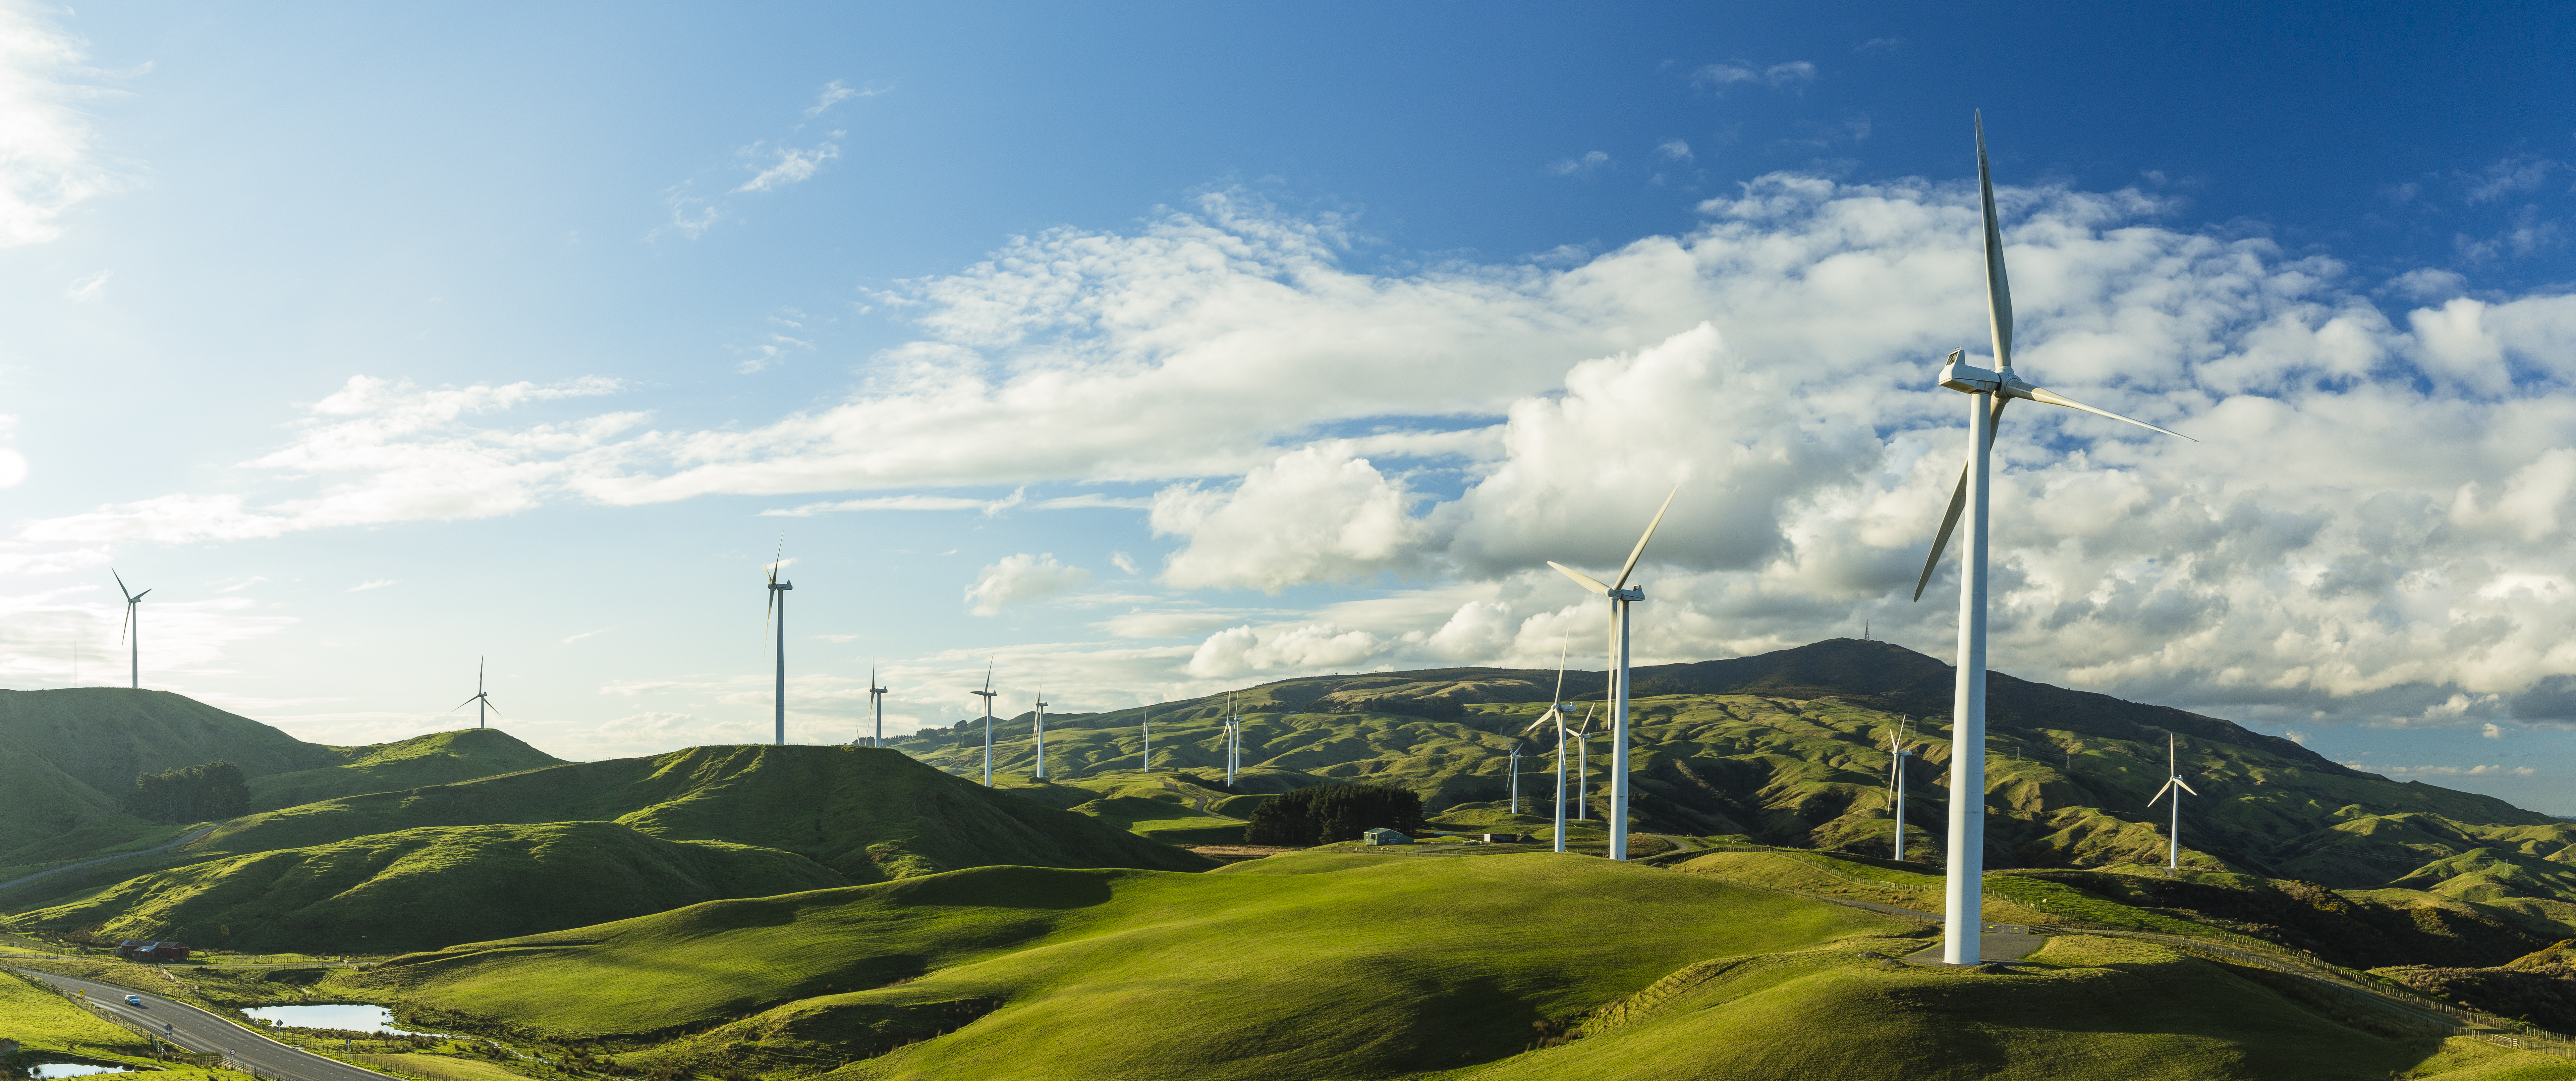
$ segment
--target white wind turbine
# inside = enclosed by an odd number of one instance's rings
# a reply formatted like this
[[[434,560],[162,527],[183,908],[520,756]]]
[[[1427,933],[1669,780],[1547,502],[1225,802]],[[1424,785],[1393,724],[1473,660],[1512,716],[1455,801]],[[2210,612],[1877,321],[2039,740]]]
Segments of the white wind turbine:
[[[1044,710],[1047,706],[1041,690],[1036,697],[1033,715],[1033,725],[1036,761],[1034,779],[1044,780]]]
[[[1575,729],[1574,736],[1577,762],[1573,790],[1573,796],[1577,821],[1588,821],[1588,741],[1592,734],[1589,730],[1589,724],[1597,708],[1589,705],[1581,722]]]
[[[775,743],[783,746],[785,741],[784,658],[784,592],[792,590],[792,582],[781,582],[778,576],[783,560],[783,539],[769,569],[767,586],[769,602],[765,607],[765,623],[770,622],[773,615],[776,628],[776,678],[774,698]]]
[[[1565,759],[1568,740],[1568,726],[1563,711],[1562,692],[1566,652],[1570,642],[1561,646],[1560,664],[1555,690],[1548,709],[1524,731],[1524,736],[1553,721],[1557,736],[1554,826],[1554,852],[1565,852],[1566,766]]]
[[[1237,769],[1238,729],[1239,721],[1235,713],[1231,693],[1226,702],[1223,729],[1223,759],[1225,774],[1225,782],[1229,787],[1235,782]]]
[[[1624,861],[1627,857],[1629,766],[1628,714],[1630,643],[1630,605],[1645,598],[1642,589],[1627,589],[1627,582],[1679,488],[1677,484],[1638,541],[1614,584],[1607,585],[1552,560],[1549,565],[1610,602],[1609,624],[1612,664],[1609,672],[1613,750],[1610,838],[1610,859]]]
[[[1904,804],[1906,763],[1913,751],[1903,743],[1907,717],[1901,720],[1899,728],[1890,734],[1891,765],[1889,782],[1891,813],[1894,820],[1894,838],[1892,844],[1892,859],[1898,861],[1904,860],[1905,825]]]
[[[1518,816],[1518,778],[1520,774],[1518,767],[1518,760],[1521,756],[1521,742],[1516,740],[1511,746],[1509,758],[1510,778],[1510,813],[1514,816]]]
[[[1141,721],[1142,737],[1143,744],[1141,758],[1143,772],[1151,773],[1150,730],[1150,706],[1146,706],[1143,712]]]
[[[2148,807],[2170,791],[2174,792],[2171,808],[2172,814],[2169,835],[2169,870],[2178,869],[2179,861],[2179,816],[2182,793],[2189,793],[2197,798],[2197,792],[2191,789],[2179,773],[2174,734],[2169,732],[2169,780],[2148,803]]]
[[[2012,370],[2013,317],[1980,115],[1975,120],[1990,328],[1996,366],[1992,371],[1963,362],[1963,351],[1952,351],[1940,374],[1940,385],[1969,395],[1969,457],[1914,593],[1918,602],[1954,528],[1964,519],[1958,650],[1954,695],[1943,960],[1954,965],[1981,962],[1982,867],[1990,476],[1989,458],[2003,407],[2016,398],[2076,409],[2187,439],[2160,427],[2083,404],[2025,382]]]
[[[139,689],[139,601],[152,590],[147,589],[141,593],[133,593],[122,583],[121,576],[112,570],[112,574],[125,598],[127,609],[126,617],[121,627],[120,639],[126,639],[130,631],[131,649],[130,659],[132,688]]]
[[[883,747],[882,699],[889,689],[877,683],[877,675],[875,667],[872,662],[871,669],[870,685],[868,689],[875,723],[875,731],[871,743],[871,747]]]
[[[477,729],[486,727],[485,712],[487,708],[492,715],[499,715],[498,707],[492,704],[485,689],[485,666],[482,659],[478,657],[477,693],[450,710],[451,714],[468,704],[476,705],[478,710]]]
[[[983,690],[969,692],[983,698],[984,727],[983,784],[991,788],[993,775],[992,702],[997,693],[991,690],[992,663],[988,661],[988,673]]]

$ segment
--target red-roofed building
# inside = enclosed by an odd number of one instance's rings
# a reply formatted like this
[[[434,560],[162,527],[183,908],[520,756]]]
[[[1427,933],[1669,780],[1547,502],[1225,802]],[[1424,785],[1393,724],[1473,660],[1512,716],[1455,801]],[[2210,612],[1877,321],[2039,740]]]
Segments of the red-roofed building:
[[[118,947],[118,955],[123,958],[136,960],[181,961],[189,959],[191,948],[185,944],[173,941],[123,940]]]

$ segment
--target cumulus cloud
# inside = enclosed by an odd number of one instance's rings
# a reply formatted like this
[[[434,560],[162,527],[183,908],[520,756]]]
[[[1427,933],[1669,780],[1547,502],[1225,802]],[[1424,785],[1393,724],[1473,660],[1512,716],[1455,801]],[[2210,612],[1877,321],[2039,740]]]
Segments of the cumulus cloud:
[[[1610,158],[1605,152],[1594,150],[1577,157],[1571,157],[1551,163],[1547,168],[1550,173],[1561,176],[1588,172],[1609,162]]]
[[[746,158],[766,158],[769,162],[755,176],[733,189],[732,193],[773,191],[809,179],[819,171],[823,163],[840,157],[838,147],[828,142],[811,148],[781,147],[765,149],[757,146],[744,150]]]
[[[1694,70],[1689,78],[1692,84],[1700,88],[1721,91],[1732,85],[1745,83],[1767,85],[1774,88],[1802,87],[1816,79],[1818,72],[1813,62],[1799,60],[1759,67],[1743,61],[1710,64]]]
[[[1689,161],[1694,160],[1691,149],[1686,141],[1679,139],[1668,139],[1658,145],[1655,152],[1658,157],[1674,161]]]
[[[982,616],[997,616],[1010,605],[1054,596],[1080,587],[1092,577],[1087,569],[1061,564],[1051,553],[1036,555],[1022,553],[1006,557],[996,563],[982,568],[976,582],[965,591],[972,613]]]
[[[1352,222],[1288,217],[1224,191],[1123,234],[1061,229],[1017,239],[966,272],[902,283],[871,298],[909,319],[914,338],[875,357],[858,389],[803,413],[722,431],[661,430],[632,415],[486,426],[456,392],[352,383],[356,405],[316,411],[289,448],[245,465],[245,477],[320,490],[288,498],[182,493],[24,525],[9,558],[50,558],[45,543],[213,540],[329,526],[506,513],[552,499],[627,506],[722,494],[834,493],[811,510],[981,508],[991,497],[923,493],[1087,481],[1155,486],[1149,523],[1177,546],[1159,571],[1167,588],[1269,590],[1395,574],[1411,584],[1325,611],[1127,613],[1107,625],[1199,642],[1126,662],[1170,665],[1191,680],[1424,662],[1549,664],[1566,635],[1598,654],[1599,611],[1539,561],[1613,569],[1667,490],[1682,490],[1640,577],[1639,655],[1670,661],[1753,652],[1860,630],[1942,655],[1950,638],[1949,567],[1920,605],[1907,597],[1961,455],[1963,399],[1930,383],[1941,355],[1985,337],[1974,194],[1965,181],[1858,184],[1780,173],[1703,204],[1704,225],[1567,263],[1443,264],[1387,276],[1347,268]],[[2383,312],[2381,287],[2323,255],[2157,224],[2172,207],[2142,192],[2003,188],[2023,373],[2070,396],[2195,435],[2191,445],[2066,410],[2022,404],[2006,416],[1996,479],[1994,663],[2005,671],[2307,730],[2342,719],[2429,725],[2576,720],[2576,649],[2557,631],[2576,619],[2576,581],[2564,561],[2576,504],[2576,297],[2433,296]],[[1025,554],[986,569],[967,603],[996,612],[1030,582],[1082,572]],[[538,408],[525,384],[475,390],[493,412]]]

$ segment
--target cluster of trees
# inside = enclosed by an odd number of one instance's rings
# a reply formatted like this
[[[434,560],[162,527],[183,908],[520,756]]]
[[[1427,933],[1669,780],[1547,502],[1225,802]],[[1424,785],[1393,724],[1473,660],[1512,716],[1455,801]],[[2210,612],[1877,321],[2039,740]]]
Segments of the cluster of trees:
[[[136,787],[123,801],[126,811],[154,821],[189,822],[229,818],[247,813],[249,798],[246,779],[237,765],[219,760],[162,772],[137,775]]]
[[[1411,833],[1424,828],[1420,796],[1403,788],[1378,785],[1331,785],[1293,790],[1263,802],[1254,811],[1246,831],[1246,842],[1255,845],[1301,847],[1357,839],[1363,830],[1384,827]]]

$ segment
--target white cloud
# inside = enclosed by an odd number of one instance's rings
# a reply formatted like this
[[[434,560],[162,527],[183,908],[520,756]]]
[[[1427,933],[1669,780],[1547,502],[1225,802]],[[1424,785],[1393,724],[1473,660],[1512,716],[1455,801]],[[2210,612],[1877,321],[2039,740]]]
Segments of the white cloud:
[[[96,133],[76,103],[106,94],[98,87],[71,82],[70,78],[96,75],[86,65],[86,43],[52,23],[48,9],[22,4],[0,5],[0,247],[49,242],[61,234],[63,217],[81,202],[124,186],[124,178],[101,160]]]
[[[869,84],[857,89],[849,88],[840,80],[832,80],[818,95],[816,102],[804,111],[803,116],[808,120],[815,118],[842,101],[872,97],[889,92],[893,87],[879,87]]]
[[[1243,625],[1213,634],[1194,651],[1186,667],[1190,675],[1205,679],[1224,679],[1255,672],[1344,670],[1363,663],[1383,650],[1386,643],[1365,631],[1346,630],[1329,623],[1304,623],[1259,629]]]
[[[1818,72],[1813,62],[1800,60],[1760,67],[1741,61],[1706,65],[1692,72],[1690,81],[1701,88],[1721,91],[1732,85],[1744,83],[1763,84],[1774,88],[1802,87],[1816,79]]]
[[[825,162],[840,157],[837,146],[826,143],[810,148],[780,147],[773,151],[774,159],[751,179],[732,189],[732,193],[771,191],[810,179]],[[759,147],[745,149],[745,157],[757,156]]]
[[[998,616],[1008,605],[1047,598],[1077,588],[1089,580],[1091,574],[1085,569],[1063,565],[1051,554],[1034,555],[1023,553],[1006,557],[996,563],[982,568],[976,583],[966,590],[965,596],[973,613],[982,616]]]
[[[2509,767],[2493,764],[2484,764],[2473,766],[2425,765],[2417,766],[2373,766],[2365,764],[2345,763],[2354,768],[2387,775],[2446,776],[2535,776],[2538,771],[2531,767]]]
[[[352,593],[383,588],[398,583],[396,579],[379,579],[366,581],[347,588],[344,592]]]
[[[1291,585],[1317,581],[1346,581],[1418,566],[1427,525],[1406,512],[1414,500],[1403,488],[1340,443],[1317,443],[1251,469],[1231,492],[1203,490],[1194,483],[1167,488],[1156,495],[1151,520],[1155,534],[1186,537],[1189,543],[1169,559],[1161,579],[1175,588],[1258,588],[1274,593]]]
[[[1549,172],[1562,176],[1589,171],[1607,163],[1611,158],[1604,152],[1595,150],[1587,152],[1579,157],[1563,159],[1552,163],[1547,167]]]
[[[2500,726],[2494,723],[2484,723],[2482,727],[2482,737],[2489,739],[2502,739],[2502,733]]]
[[[600,628],[574,634],[561,639],[561,644],[569,645],[595,636],[607,633],[615,628]]]
[[[1121,572],[1132,576],[1138,573],[1138,565],[1130,554],[1122,550],[1111,552],[1111,561]]]
[[[103,291],[107,283],[113,276],[114,270],[101,270],[75,279],[66,287],[65,294],[67,298],[76,302],[85,302],[94,300],[103,295]]]
[[[1695,159],[1688,143],[1680,139],[1668,139],[1658,145],[1655,152],[1658,157],[1675,161],[1690,161]]]

